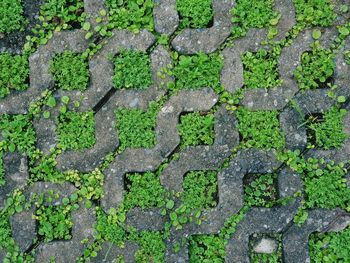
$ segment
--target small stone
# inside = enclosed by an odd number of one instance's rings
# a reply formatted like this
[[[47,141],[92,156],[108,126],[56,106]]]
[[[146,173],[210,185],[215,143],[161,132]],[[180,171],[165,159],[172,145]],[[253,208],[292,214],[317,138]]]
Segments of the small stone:
[[[259,253],[269,254],[274,253],[277,249],[278,245],[277,241],[272,239],[266,238],[262,238],[256,245],[253,249],[254,252]]]

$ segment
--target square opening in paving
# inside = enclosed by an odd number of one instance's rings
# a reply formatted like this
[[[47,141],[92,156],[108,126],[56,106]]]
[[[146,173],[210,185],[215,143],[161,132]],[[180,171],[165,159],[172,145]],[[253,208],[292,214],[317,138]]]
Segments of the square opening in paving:
[[[309,253],[311,262],[350,262],[350,245],[349,247],[350,239],[350,225],[344,229],[338,232],[331,232],[321,233],[317,232],[313,233],[309,236],[308,247],[309,245]],[[333,260],[329,261],[330,257]]]
[[[219,200],[218,194],[218,190],[217,173],[214,171],[190,171],[184,175],[183,182],[183,192],[181,198],[184,205],[185,205],[189,212],[200,211],[214,207],[218,204]]]
[[[51,205],[49,206],[42,206],[37,209],[35,213],[35,218],[37,221],[37,231],[39,236],[43,237],[45,242],[49,242],[55,240],[70,240],[72,237],[72,231],[73,223],[70,210],[64,206],[60,205],[60,206]]]
[[[213,9],[212,0],[176,0],[176,8],[178,12],[180,20],[180,28],[184,29],[185,28],[209,28],[213,26],[214,18],[214,14]]]
[[[116,89],[120,89],[124,88],[129,89],[145,89],[150,87],[153,83],[152,76],[152,72],[151,61],[149,56],[146,52],[133,50],[124,50],[114,57],[113,63],[114,61],[114,69],[113,84]]]
[[[277,175],[273,173],[268,173],[266,174],[249,174],[245,175],[243,179],[244,191],[244,201],[247,205],[255,207],[273,207],[278,199],[277,182]]]
[[[326,49],[320,47],[316,47],[310,51],[307,51],[302,54],[300,60],[301,62],[294,72],[294,76],[298,84],[299,88],[303,90],[323,88],[329,88],[333,86],[334,82],[334,72],[336,68],[335,60],[335,56],[332,50]]]
[[[63,0],[59,1],[47,1],[41,6],[40,11],[40,16],[44,17],[44,21],[53,25],[56,27],[61,27],[65,29],[80,29],[83,22],[85,22],[84,4],[84,0]]]
[[[210,234],[212,235],[194,235],[189,238],[189,262],[225,262],[225,240],[218,235]]]
[[[153,109],[149,109],[148,111],[144,111],[139,109],[121,109],[116,111],[116,117],[117,121],[116,126],[121,149],[130,148],[152,148],[156,143],[156,136],[155,132],[157,111]]]
[[[29,85],[29,63],[27,55],[14,55],[7,53],[1,53],[0,56],[0,100],[8,95],[14,91],[23,91],[28,89]]]
[[[347,113],[346,109],[340,109],[333,107],[325,113],[318,113],[310,114],[306,115],[305,120],[307,124],[307,134],[308,144],[310,148],[314,148],[314,147],[328,150],[329,149],[338,149],[342,147],[344,142],[347,137],[344,131],[344,125],[343,120]]]
[[[202,145],[211,145],[214,143],[215,135],[214,126],[215,122],[215,118],[212,113],[204,112],[194,112],[192,113],[184,113],[180,115],[180,122],[178,125],[178,130],[180,135],[182,147]]]
[[[270,262],[277,263],[282,263],[282,241],[281,243],[282,236],[281,234],[269,233],[260,233],[258,234],[254,234],[249,237],[250,261],[252,263]]]
[[[88,61],[82,54],[67,51],[56,55],[50,63],[50,71],[52,75],[56,85],[60,88],[64,90],[79,90],[83,91],[87,89],[90,79],[90,75]]]
[[[95,122],[94,115],[92,111],[86,112],[80,112],[68,111],[68,112],[60,114],[57,119],[57,129],[58,141],[64,149],[78,150],[90,148],[96,143],[95,132]]]
[[[164,204],[164,195],[165,191],[163,187],[160,182],[159,175],[155,173],[151,172],[145,172],[143,173],[128,173],[124,175],[124,187],[125,193],[124,206],[128,209],[135,207],[148,208],[155,207],[159,207]]]
[[[285,142],[285,136],[280,127],[279,115],[277,111],[251,111],[245,108],[241,108],[236,112],[239,124],[238,123],[238,128],[240,136],[240,143],[243,143],[246,148],[276,149],[284,148]]]
[[[247,52],[242,56],[244,85],[248,88],[252,89],[259,88],[272,88],[277,86],[281,84],[281,80],[279,78],[277,57],[274,57],[271,52],[264,49],[260,49],[256,52]]]

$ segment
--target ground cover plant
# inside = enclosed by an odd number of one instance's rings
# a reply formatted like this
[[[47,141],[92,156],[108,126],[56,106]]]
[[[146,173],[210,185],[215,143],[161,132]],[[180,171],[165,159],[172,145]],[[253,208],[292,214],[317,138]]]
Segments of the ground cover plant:
[[[24,13],[23,5],[23,1],[21,0],[3,0],[0,7],[0,33],[9,33],[20,30],[22,28],[24,20],[25,20],[23,15]]]
[[[274,148],[276,149],[283,148],[285,143],[284,136],[283,132],[281,131],[277,111],[250,111],[244,108],[242,108],[237,111],[237,117],[239,122],[238,129],[241,135],[242,142],[244,143],[245,147],[251,148],[262,148],[269,149]]]
[[[334,7],[335,7],[333,2],[329,0],[293,0],[296,12],[296,20],[306,26],[330,26],[334,20],[335,20],[336,16],[334,12]]]
[[[48,28],[57,27],[64,29],[79,28],[81,23],[84,21],[84,0],[46,0],[42,6],[41,4],[40,13],[42,22],[43,20],[44,27]]]
[[[138,31],[142,28],[145,28],[153,32],[154,25],[153,16],[153,10],[154,2],[151,0],[142,0],[144,1],[136,0],[121,1],[119,0],[107,0],[107,6],[109,9],[110,16],[109,17],[110,23],[110,27],[115,28],[125,29],[127,28],[134,31]]]
[[[225,244],[221,238],[216,235],[199,235],[197,236],[191,236],[189,240],[189,253],[190,255],[189,262],[193,263],[206,262],[224,262],[225,258]]]
[[[7,53],[2,53],[0,56],[0,99],[5,97],[10,94],[12,90],[22,91],[27,89],[29,85],[29,64],[27,56],[16,55],[12,55]]]
[[[298,83],[300,89],[312,89],[324,87],[329,87],[331,83],[331,78],[334,72],[335,68],[335,64],[334,60],[335,56],[331,50],[323,49],[320,47],[315,47],[309,52],[304,53],[301,57],[301,65],[297,67],[296,72],[295,70],[294,75]]]
[[[214,124],[215,120],[213,114],[203,114],[197,112],[193,113],[190,113],[180,116],[180,123],[178,126],[179,133],[181,137],[183,147],[201,145],[210,145],[214,143],[214,136],[215,138],[214,129]]]
[[[173,70],[173,74],[175,78],[176,83],[174,89],[195,89],[209,87],[213,88],[219,86],[220,86],[220,73],[223,67],[223,59],[220,55],[214,54],[207,55],[201,53],[196,55],[190,56],[182,55],[178,56],[175,52],[175,66]]]
[[[71,239],[71,230],[73,223],[70,214],[70,209],[66,207],[58,206],[49,206],[47,207],[43,206],[36,210],[36,214],[35,218],[39,223],[38,230],[38,234],[44,237],[44,240],[47,242],[54,240],[54,239],[67,240]]]
[[[308,127],[313,133],[309,135],[311,140],[311,141],[315,141],[316,146],[326,149],[337,148],[341,148],[344,142],[347,137],[343,129],[343,120],[347,113],[346,109],[337,109],[336,107],[332,107],[330,110],[325,113],[323,119],[319,120],[317,117],[309,116],[309,122]]]
[[[132,88],[145,89],[149,87],[152,83],[151,62],[149,57],[147,53],[138,51],[130,50],[126,51],[124,50],[118,54],[114,60],[114,72],[113,83],[115,88],[119,89],[124,88]]]
[[[180,28],[207,28],[213,17],[212,0],[202,0],[198,1],[192,0],[176,0],[176,8],[179,13],[181,21],[180,24]]]
[[[88,63],[84,57],[80,54],[69,52],[65,52],[55,56],[50,65],[50,71],[58,87],[64,90],[85,90],[88,86],[90,74],[89,75]]]
[[[273,174],[248,174],[245,179],[244,197],[244,201],[251,206],[258,207],[272,207],[277,199],[276,180],[277,175]]]
[[[259,49],[256,53],[248,52],[245,53],[242,58],[244,69],[243,75],[244,79],[244,84],[249,88],[270,88],[278,86],[281,82],[279,79],[277,59],[270,55],[269,52],[264,49]]]
[[[309,241],[310,254],[311,262],[348,262],[350,259],[350,250],[348,245],[350,241],[350,229],[348,226],[346,229],[338,233],[314,233],[310,236]]]
[[[57,119],[58,125],[57,127],[58,141],[63,148],[66,149],[78,150],[92,147],[96,143],[95,134],[95,123],[94,116],[92,111],[86,112],[77,112],[69,111],[59,115]]]
[[[279,15],[273,9],[276,0],[269,0],[265,1],[259,0],[255,0],[251,1],[247,0],[239,0],[236,4],[231,11],[232,17],[232,22],[235,24],[232,28],[232,33],[233,37],[240,37],[246,35],[247,31],[251,28],[263,28],[269,26],[270,24],[274,25],[277,24]]]
[[[326,232],[350,212],[348,133],[347,112],[349,101],[346,86],[349,60],[348,42],[350,34],[349,6],[329,0],[292,0],[289,6],[274,0],[237,0],[230,10],[226,10],[229,1],[193,0],[162,1],[144,0],[107,0],[105,4],[79,0],[42,0],[39,15],[27,19],[22,16],[38,8],[37,1],[4,1],[0,10],[0,262],[36,262],[45,244],[47,254],[53,247],[57,263],[63,254],[73,262],[167,262],[170,256],[172,261],[207,262],[240,262],[243,257],[250,262],[288,262],[281,240],[298,226],[297,233],[306,223],[323,230],[310,236],[309,245],[310,262],[349,262],[348,227],[337,233]],[[48,70],[56,84],[39,90],[29,89],[29,74],[41,75],[29,62],[46,58],[42,48],[51,38],[53,46],[64,38],[77,37],[76,29],[83,33],[82,40],[90,43],[80,54],[69,51],[60,52],[52,58]],[[62,202],[51,202],[53,198],[33,193],[36,198],[27,198],[28,190],[33,186],[45,189],[54,185],[65,188],[68,183],[74,192],[68,197],[61,198],[62,191],[55,196]],[[315,41],[299,58],[289,53],[282,62],[279,56],[308,30]],[[99,111],[114,114],[115,118],[101,121],[111,122],[108,131],[118,138],[112,142],[95,134],[95,119],[101,116]],[[294,78],[300,89],[295,97],[288,86],[281,85],[284,77],[278,70],[278,63],[289,63],[294,69]],[[35,235],[28,237],[29,248],[24,249],[18,241],[18,233],[25,234],[29,225],[20,223],[13,226],[14,216],[36,223]],[[114,68],[107,75],[90,76],[89,65],[94,66],[95,57],[107,59]],[[229,52],[246,34],[248,39],[242,39],[256,45],[256,52],[243,52],[231,62]],[[278,245],[272,254],[254,252],[255,238],[273,238]],[[12,48],[17,42],[17,31],[29,32],[22,52]],[[87,239],[77,240],[73,231],[82,226],[83,220],[89,220],[84,228],[88,233]],[[110,87],[90,87],[90,79],[102,77],[111,83]],[[142,45],[138,33],[155,42],[146,50],[137,48]],[[167,132],[162,129],[172,128],[180,137],[163,139]],[[313,211],[330,214],[338,212],[329,220],[320,216],[315,220]],[[116,40],[117,55],[112,56],[106,44]],[[251,29],[266,33],[264,40],[258,43]],[[73,164],[77,160],[86,158],[94,160],[87,171],[84,163]],[[231,248],[243,239],[245,248],[232,254]],[[298,248],[298,257],[306,256],[307,243]],[[63,50],[78,50],[74,40]],[[325,39],[327,29],[338,36]],[[314,94],[323,95],[322,100],[312,101]],[[264,229],[283,229],[281,233],[272,231],[260,232]],[[60,96],[60,89],[75,95]],[[260,93],[263,105],[243,98],[260,100]],[[62,252],[60,244],[69,244],[69,248]],[[308,109],[313,102],[320,111]],[[66,159],[67,151],[77,158]],[[232,75],[243,68],[242,76]],[[162,68],[156,73],[154,63]],[[157,122],[159,117],[170,123]],[[195,98],[198,108],[191,104]],[[137,160],[137,167],[129,167]],[[218,12],[224,16],[217,20]],[[119,39],[121,33],[127,38]],[[69,168],[64,164],[70,160]],[[237,86],[243,80],[243,87]],[[94,105],[88,105],[93,98]]]

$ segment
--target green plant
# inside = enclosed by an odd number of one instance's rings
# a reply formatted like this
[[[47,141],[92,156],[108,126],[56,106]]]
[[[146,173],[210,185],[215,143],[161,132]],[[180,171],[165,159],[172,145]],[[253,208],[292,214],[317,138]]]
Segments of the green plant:
[[[35,219],[39,222],[38,231],[39,235],[43,236],[45,241],[48,242],[57,239],[71,239],[71,229],[73,225],[73,222],[70,215],[71,211],[70,206],[55,206],[51,205],[46,207],[42,206],[37,209],[35,215]]]
[[[223,67],[223,58],[221,55],[213,54],[208,55],[201,53],[192,56],[182,55],[178,56],[177,53],[174,53],[174,58],[176,59],[175,64],[173,71],[176,81],[176,83],[173,89],[195,89],[207,87],[214,88],[220,85],[220,74]]]
[[[279,80],[279,76],[277,67],[278,67],[277,59],[270,54],[269,52],[264,49],[260,49],[255,53],[247,52],[243,55],[242,60],[244,68],[243,74],[244,80],[244,84],[249,88],[270,88],[275,87],[281,84],[281,80]]]
[[[263,174],[259,175],[255,174],[249,174],[245,183],[244,192],[244,200],[247,205],[257,207],[271,207],[274,205],[277,198],[277,191],[275,186],[276,174]]]
[[[245,147],[250,148],[261,148],[272,149],[270,148],[278,149],[283,148],[285,144],[285,138],[284,133],[280,130],[280,126],[277,111],[250,111],[245,108],[240,108],[237,112],[237,117],[239,122],[238,129],[242,137],[243,142]]]
[[[24,21],[24,18],[23,13],[24,13],[22,0],[2,0],[2,2],[0,8],[0,33],[9,33],[15,31],[20,30]]]
[[[337,15],[334,12],[334,3],[330,0],[293,0],[295,8],[296,14],[296,18],[297,22],[305,26],[331,26]]]
[[[137,109],[121,109],[116,111],[117,124],[116,125],[120,142],[120,146],[121,150],[129,147],[132,148],[150,148],[154,146],[156,141],[155,132],[157,108],[153,106],[150,106],[149,110],[145,111]]]
[[[198,112],[190,113],[181,116],[180,120],[180,124],[178,126],[179,133],[181,137],[182,145],[183,147],[199,145],[210,145],[214,143],[214,136],[215,138],[214,129],[214,125],[215,119],[213,114],[204,115]]]
[[[12,90],[16,90],[21,91],[28,89],[29,71],[29,64],[27,56],[23,55],[13,55],[6,53],[2,53],[4,54],[0,54],[0,98],[6,97]]]
[[[61,113],[57,118],[57,127],[58,141],[63,148],[66,149],[78,150],[86,148],[90,148],[94,145],[96,141],[95,136],[95,124],[94,115],[92,111],[86,112],[81,112],[67,111],[69,112]]]
[[[88,87],[89,81],[89,74],[88,63],[84,57],[80,54],[67,51],[61,54],[56,55],[50,64],[50,71],[53,75],[55,81],[59,88],[66,90],[79,90],[83,91]]]
[[[3,151],[0,150],[0,187],[5,185],[6,184],[5,175],[5,170],[3,160]]]
[[[345,176],[347,172],[346,169],[344,169],[342,164],[338,165],[333,165],[329,164],[324,168],[318,167],[316,170],[317,165],[316,161],[312,161],[309,168],[304,172],[303,176],[306,204],[307,208],[333,208],[340,207],[349,210],[350,208],[350,190],[347,186]]]
[[[337,233],[333,232],[323,233],[315,233],[310,236],[309,240],[309,244],[310,258],[312,263],[331,262],[337,262],[341,263],[350,262],[350,249],[348,244],[350,243],[350,228],[348,227],[342,231]]]
[[[114,74],[113,81],[114,87],[118,89],[125,88],[134,88],[145,89],[149,87],[152,83],[151,61],[147,53],[140,51],[129,50],[127,51],[123,50],[116,57],[114,61]]]
[[[63,28],[64,29],[76,27],[76,23],[80,24],[80,23],[84,22],[85,18],[84,9],[84,0],[46,0],[44,4],[40,7],[40,16],[39,18],[43,23],[44,28],[51,29],[57,27]]]
[[[204,262],[207,263],[212,262],[217,263],[224,262],[226,253],[225,252],[225,240],[216,235],[196,235],[189,238],[189,262],[194,263],[200,263]]]
[[[141,232],[137,238],[137,243],[139,244],[140,248],[135,254],[135,259],[137,263],[151,262],[158,263],[165,262],[165,252],[166,248],[165,244],[163,240],[163,236],[161,232],[141,231]]]
[[[233,37],[239,37],[244,36],[247,32],[249,28],[263,28],[270,24],[277,24],[279,18],[278,13],[273,11],[273,7],[275,3],[275,0],[252,0],[254,1],[246,0],[238,0],[235,6],[231,11],[232,17],[233,15],[232,22],[236,24],[233,26],[232,31]]]
[[[318,88],[321,86],[327,86],[330,82],[330,78],[333,74],[336,66],[334,60],[335,56],[331,50],[324,49],[317,47],[312,49],[312,51],[303,53],[301,57],[301,65],[295,70],[294,75],[298,83],[300,89],[309,89]]]
[[[213,18],[212,0],[176,0],[176,8],[181,18],[180,23],[180,28],[206,28]]]
[[[164,197],[165,191],[160,183],[159,176],[156,174],[151,172],[147,172],[142,174],[137,173],[129,174],[125,174],[126,186],[126,191],[124,205],[127,209],[129,209],[137,206],[143,208],[156,207],[160,207],[165,204]]]
[[[308,127],[313,133],[314,138],[310,139],[315,139],[316,145],[325,149],[337,148],[338,149],[342,146],[344,142],[347,137],[343,130],[343,120],[347,113],[346,109],[337,109],[336,107],[332,107],[331,109],[324,114],[324,119],[321,121],[315,120],[311,115],[309,118],[309,122]]]
[[[217,202],[218,185],[217,184],[217,176],[216,172],[208,171],[191,171],[185,175],[183,182],[183,193],[181,197],[183,204],[187,208],[188,212],[196,210],[201,210],[216,206]]]
[[[112,28],[129,29],[138,32],[142,27],[150,31],[154,31],[153,8],[154,5],[153,0],[107,0],[107,6],[109,9],[109,13],[110,27]]]
[[[16,149],[24,153],[27,153],[34,149],[36,140],[36,136],[33,125],[28,115],[9,115],[5,114],[0,116],[0,130],[5,144],[3,147],[13,153]]]
[[[125,230],[120,226],[119,226],[116,214],[115,215],[115,210],[110,211],[109,214],[105,214],[101,209],[97,209],[97,223],[95,227],[98,232],[98,233],[102,238],[111,242],[120,247],[122,247],[123,246],[127,236]]]

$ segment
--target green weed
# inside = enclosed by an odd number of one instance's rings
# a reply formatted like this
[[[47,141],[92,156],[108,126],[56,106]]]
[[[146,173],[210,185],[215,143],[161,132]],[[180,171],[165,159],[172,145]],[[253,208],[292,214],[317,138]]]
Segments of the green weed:
[[[23,4],[22,0],[2,0],[2,2],[0,8],[0,33],[9,33],[22,29],[22,26],[25,19],[24,20],[23,12],[24,14]]]
[[[176,0],[176,8],[181,18],[180,23],[180,28],[204,28],[208,27],[208,24],[212,21],[213,17],[212,0]]]

